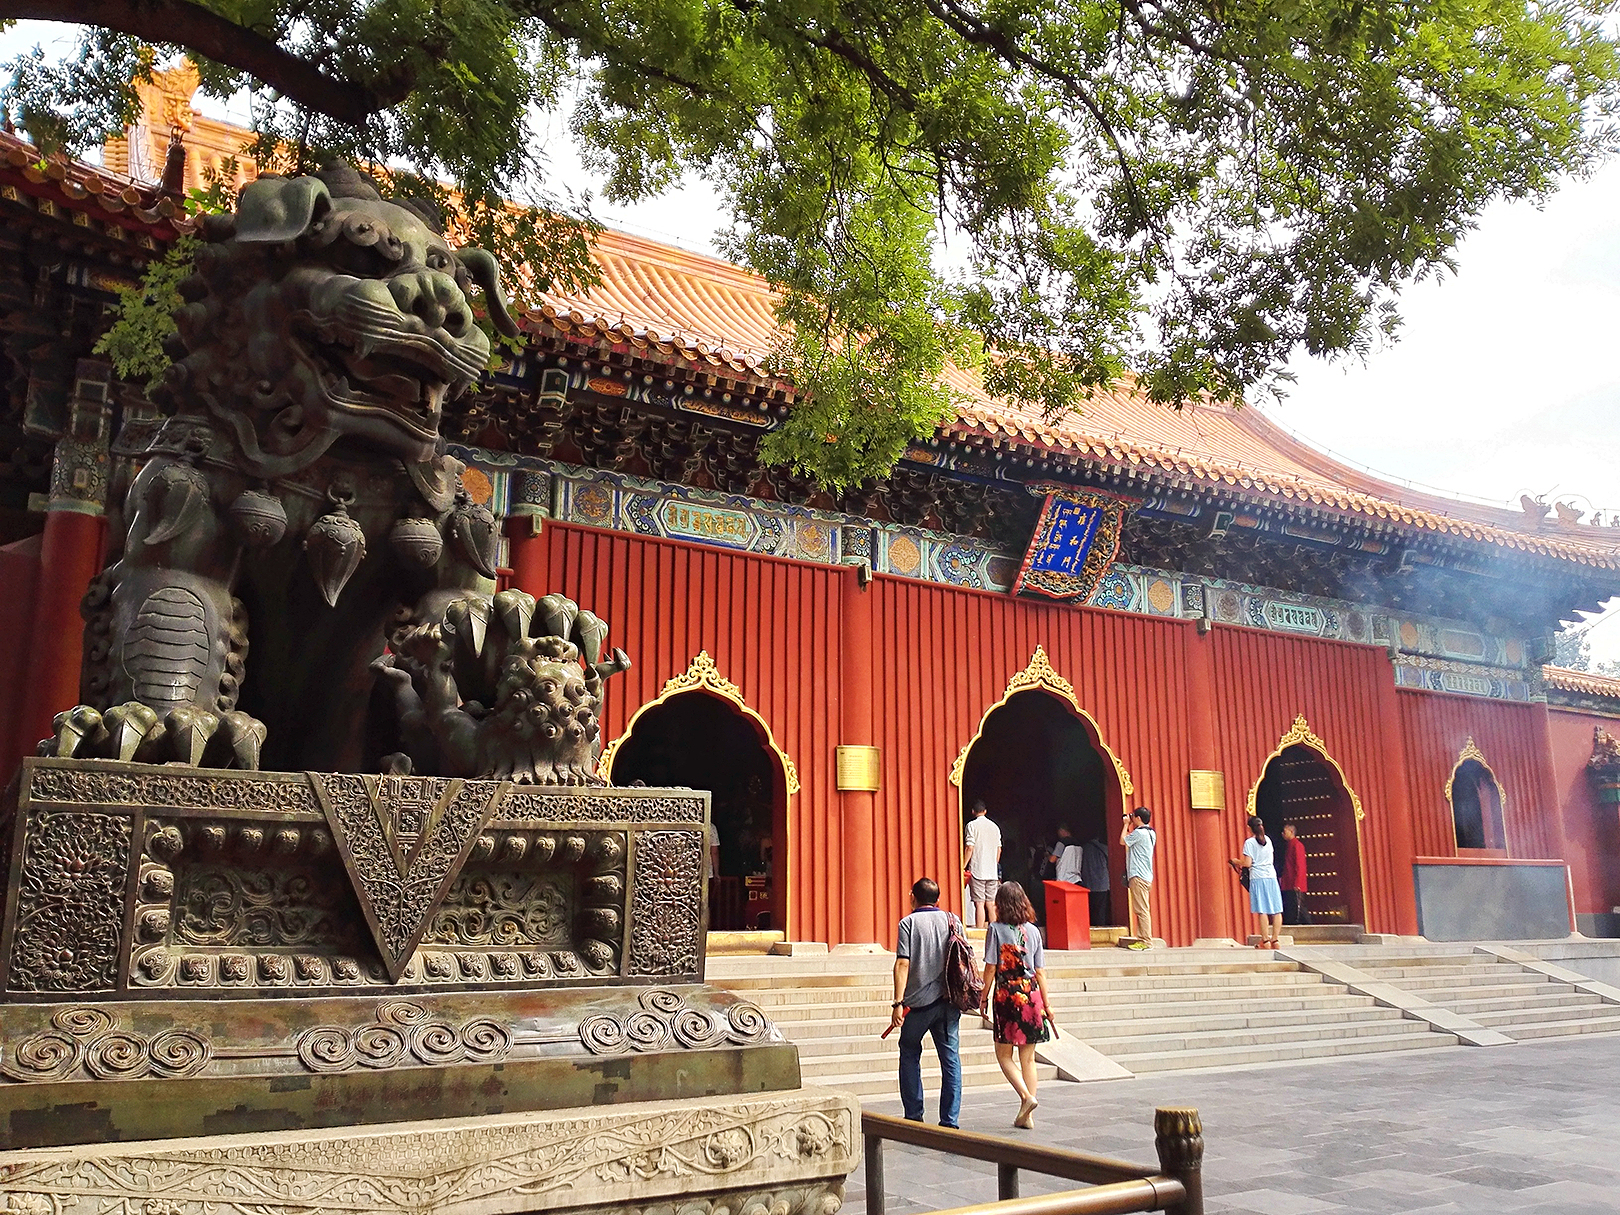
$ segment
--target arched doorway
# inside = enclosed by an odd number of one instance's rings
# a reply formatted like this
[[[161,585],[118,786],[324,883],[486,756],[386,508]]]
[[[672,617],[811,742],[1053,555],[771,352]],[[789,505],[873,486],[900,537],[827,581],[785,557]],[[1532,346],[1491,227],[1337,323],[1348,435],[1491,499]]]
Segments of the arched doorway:
[[[794,764],[777,746],[767,724],[744,703],[736,686],[719,675],[707,652],[701,652],[687,672],[667,682],[659,696],[636,711],[622,735],[604,749],[600,768],[612,784],[623,786],[639,780],[648,786],[697,788],[711,792],[711,815],[719,840],[719,864],[710,886],[710,929],[715,931],[778,930],[786,928],[786,869],[788,800],[800,788]]]
[[[1126,897],[1123,887],[1124,852],[1117,842],[1119,822],[1132,789],[1127,773],[1100,738],[1095,724],[1079,706],[1070,684],[1051,669],[1043,648],[1037,647],[1029,667],[1014,675],[1001,699],[985,711],[977,733],[958,757],[950,779],[958,786],[962,833],[975,801],[982,800],[1003,834],[1002,878],[1022,883],[1044,921],[1044,896],[1040,882],[1041,867],[1061,825],[1069,828],[1074,844],[1100,839],[1109,850],[1110,916],[1101,927],[1126,923]]]
[[[1308,891],[1303,904],[1311,922],[1365,924],[1365,907],[1359,836],[1360,802],[1344,781],[1342,772],[1301,716],[1269,759],[1249,799],[1249,813],[1264,820],[1268,837],[1280,841],[1283,825],[1292,821],[1307,853]]]
[[[1452,810],[1456,847],[1459,854],[1466,853],[1507,856],[1503,798],[1499,781],[1470,737],[1459,755],[1446,788],[1446,796]]]

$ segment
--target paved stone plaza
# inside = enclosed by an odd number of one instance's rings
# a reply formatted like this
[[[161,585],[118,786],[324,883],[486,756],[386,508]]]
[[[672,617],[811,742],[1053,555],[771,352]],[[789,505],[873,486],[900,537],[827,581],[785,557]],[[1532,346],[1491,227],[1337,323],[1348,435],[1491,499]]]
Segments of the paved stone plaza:
[[[1376,1215],[1487,1215],[1528,1212],[1544,1215],[1611,1215],[1620,1210],[1620,1140],[1616,1140],[1615,1094],[1620,1091],[1620,1035],[1601,1035],[1484,1049],[1460,1048],[1238,1070],[1169,1074],[1095,1084],[1044,1083],[1034,1140],[1146,1163],[1153,1161],[1152,1115],[1155,1105],[1193,1105],[1201,1110],[1206,1139],[1207,1212],[1301,1215],[1336,1212]],[[901,1215],[995,1200],[995,1167],[890,1145],[885,1148],[890,1215]],[[1009,1089],[968,1092],[960,1118],[964,1129],[1031,1138],[1008,1125],[1017,1105]],[[1067,1184],[1025,1174],[1024,1195],[1065,1188]],[[865,1211],[861,1174],[855,1175],[845,1208],[852,1215]],[[878,1112],[899,1114],[898,1101],[868,1104]]]

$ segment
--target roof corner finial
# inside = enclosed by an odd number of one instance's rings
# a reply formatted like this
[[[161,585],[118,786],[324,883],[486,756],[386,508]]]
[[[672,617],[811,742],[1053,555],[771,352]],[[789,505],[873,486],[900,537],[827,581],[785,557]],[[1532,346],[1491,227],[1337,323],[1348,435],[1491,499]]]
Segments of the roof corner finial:
[[[160,184],[160,190],[163,194],[177,198],[184,195],[186,162],[187,153],[183,140],[183,129],[177,124],[171,128],[171,134],[165,157],[164,168]]]

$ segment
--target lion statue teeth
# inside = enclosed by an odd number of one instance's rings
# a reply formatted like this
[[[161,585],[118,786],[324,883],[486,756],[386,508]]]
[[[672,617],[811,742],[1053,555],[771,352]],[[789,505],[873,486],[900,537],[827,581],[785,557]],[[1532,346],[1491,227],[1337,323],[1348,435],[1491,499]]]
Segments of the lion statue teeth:
[[[599,662],[606,625],[561,597],[493,596],[498,538],[494,514],[470,497],[438,431],[445,404],[476,385],[492,353],[469,296],[478,287],[493,326],[516,337],[494,257],[481,249],[451,247],[428,203],[388,201],[354,168],[334,165],[311,177],[263,176],[245,188],[234,214],[205,217],[195,272],[181,284],[169,370],[154,399],[173,408],[127,493],[116,551],[87,594],[82,704],[59,714],[42,754],[244,768],[370,770],[407,764],[419,772],[571,784],[594,782],[601,681],[630,663],[621,650]],[[430,636],[447,655],[442,671],[423,658]],[[492,611],[499,636],[484,645]]]

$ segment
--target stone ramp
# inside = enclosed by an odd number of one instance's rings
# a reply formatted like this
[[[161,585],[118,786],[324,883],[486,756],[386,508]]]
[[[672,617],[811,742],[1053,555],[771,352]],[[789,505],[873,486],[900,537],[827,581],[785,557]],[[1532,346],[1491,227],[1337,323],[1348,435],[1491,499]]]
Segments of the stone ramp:
[[[1268,952],[1231,949],[1134,951],[1106,950],[1047,953],[1047,979],[1060,1029],[1132,1073],[1251,1064],[1455,1045],[1458,1039]],[[708,980],[758,1003],[799,1048],[804,1079],[872,1096],[894,1093],[898,1038],[879,1039],[890,1015],[892,954],[837,953],[800,957],[710,958]],[[965,1017],[961,1035],[965,1086],[1003,1083],[991,1042],[976,1017]],[[937,1063],[924,1045],[925,1085],[936,1083]],[[1046,1066],[1042,1077],[1056,1076],[1056,1068]]]

